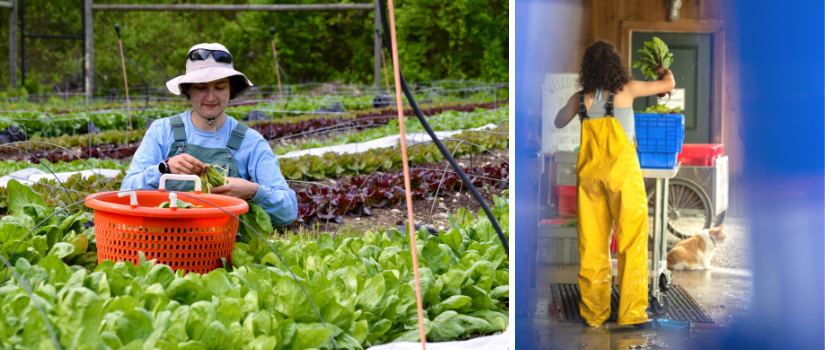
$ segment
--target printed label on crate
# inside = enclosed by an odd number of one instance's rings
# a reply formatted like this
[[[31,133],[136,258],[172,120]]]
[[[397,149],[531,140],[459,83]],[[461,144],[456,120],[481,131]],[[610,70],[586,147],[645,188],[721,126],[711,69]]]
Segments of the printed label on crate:
[[[666,95],[663,97],[658,99],[658,104],[663,104],[667,107],[672,109],[680,106],[683,111],[685,107],[685,88],[677,88],[673,90],[672,89],[670,98]]]
[[[556,128],[554,124],[555,119],[558,112],[579,89],[577,85],[578,74],[566,74],[547,74],[545,78],[545,82],[542,88],[542,148],[545,153],[553,153],[557,151],[572,151],[580,146],[580,135],[581,125],[578,117],[574,118],[568,125],[561,129]]]

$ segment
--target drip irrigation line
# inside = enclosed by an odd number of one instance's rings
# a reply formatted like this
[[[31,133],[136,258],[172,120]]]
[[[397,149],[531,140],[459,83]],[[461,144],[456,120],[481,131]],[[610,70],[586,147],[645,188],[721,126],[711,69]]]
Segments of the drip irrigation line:
[[[437,137],[419,108],[411,92],[399,67],[399,82],[406,96],[418,119],[440,151],[456,171],[462,180],[479,203],[493,226],[501,243],[505,250],[506,255],[509,256],[509,244],[503,233],[499,223],[490,209],[468,177],[449,154],[449,152]],[[386,0],[379,0],[380,14],[385,37],[389,31],[389,26],[386,13],[387,7]]]

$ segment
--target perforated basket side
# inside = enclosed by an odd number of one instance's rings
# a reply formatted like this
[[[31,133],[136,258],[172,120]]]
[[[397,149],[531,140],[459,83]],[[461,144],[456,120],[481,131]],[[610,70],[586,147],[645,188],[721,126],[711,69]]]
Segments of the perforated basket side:
[[[169,266],[174,270],[183,269],[187,272],[206,273],[223,266],[221,258],[225,258],[230,263],[239,221],[231,216],[208,218],[150,218],[125,215],[96,210],[94,217],[99,263],[105,260],[120,261],[130,261],[135,264],[139,263],[139,252],[143,252],[147,260],[155,260]]]
[[[577,228],[573,227],[564,227],[553,225],[539,225],[539,236],[537,242],[537,262],[544,264],[578,264],[580,260],[578,249],[578,238]]]
[[[538,240],[537,262],[544,264],[578,264],[580,260],[578,248],[578,243],[576,238],[546,238]]]
[[[576,164],[556,164],[556,184],[566,186],[576,186]]]

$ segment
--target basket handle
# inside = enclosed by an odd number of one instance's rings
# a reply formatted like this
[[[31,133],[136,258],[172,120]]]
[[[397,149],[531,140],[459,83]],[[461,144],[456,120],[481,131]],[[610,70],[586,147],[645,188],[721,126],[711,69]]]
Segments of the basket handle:
[[[159,186],[159,190],[166,190],[166,180],[194,181],[195,185],[195,193],[198,194],[202,193],[201,181],[199,177],[195,175],[173,174],[165,174],[160,177]]]
[[[129,196],[130,198],[130,205],[133,209],[137,207],[138,205],[136,192],[133,190],[129,190],[127,191],[119,192],[117,197],[122,197]]]

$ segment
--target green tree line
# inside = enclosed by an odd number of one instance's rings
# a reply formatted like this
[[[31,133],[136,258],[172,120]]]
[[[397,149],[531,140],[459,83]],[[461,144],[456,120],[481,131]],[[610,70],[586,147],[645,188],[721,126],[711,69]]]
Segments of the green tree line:
[[[277,84],[271,48],[269,28],[274,27],[279,61],[292,83],[340,81],[344,83],[372,84],[374,77],[374,11],[347,10],[327,12],[268,12],[258,11],[236,12],[153,12],[97,11],[93,12],[95,80],[96,94],[105,94],[107,89],[123,87],[122,68],[114,23],[120,23],[124,49],[138,67],[150,86],[162,86],[168,80],[185,72],[185,55],[191,46],[205,42],[216,42],[226,45],[236,59],[235,67],[246,74],[256,86]],[[395,9],[400,61],[407,80],[411,82],[444,79],[469,79],[500,82],[508,80],[508,2],[504,0],[395,0]],[[26,88],[30,93],[82,89],[83,60],[82,41],[26,38]],[[75,35],[82,34],[82,0],[25,0],[25,27],[28,34]],[[10,9],[0,9],[0,87],[11,86],[8,75],[9,21]],[[193,1],[182,0],[173,2],[194,4],[339,3],[331,0],[275,0]],[[97,0],[95,4],[151,4],[152,0]],[[127,63],[129,87],[138,87],[141,83],[138,73]],[[390,82],[393,82],[388,49],[386,55]],[[18,87],[20,87],[20,59],[18,54]]]

